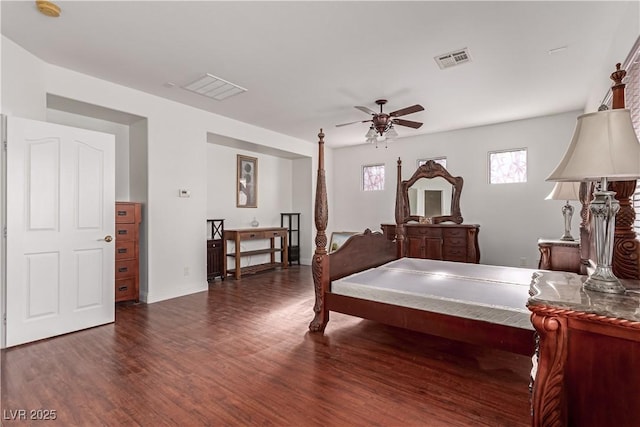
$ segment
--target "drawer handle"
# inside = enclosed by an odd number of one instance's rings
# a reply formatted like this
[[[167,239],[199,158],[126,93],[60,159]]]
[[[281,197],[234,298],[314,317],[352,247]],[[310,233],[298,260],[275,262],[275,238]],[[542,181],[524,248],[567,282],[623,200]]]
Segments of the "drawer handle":
[[[257,235],[253,234],[250,234],[249,237],[251,238],[253,238]]]
[[[128,267],[122,267],[118,269],[118,272],[123,273],[121,272],[126,272],[128,271]]]
[[[127,253],[127,249],[125,248],[119,248],[118,251],[119,254]]]
[[[117,214],[119,216],[125,216],[127,215],[127,211],[118,211]]]
[[[122,229],[117,231],[119,235],[124,235],[128,233],[129,232],[125,229]]]
[[[121,292],[126,291],[128,288],[128,286],[120,286],[119,288],[118,286],[118,291]]]

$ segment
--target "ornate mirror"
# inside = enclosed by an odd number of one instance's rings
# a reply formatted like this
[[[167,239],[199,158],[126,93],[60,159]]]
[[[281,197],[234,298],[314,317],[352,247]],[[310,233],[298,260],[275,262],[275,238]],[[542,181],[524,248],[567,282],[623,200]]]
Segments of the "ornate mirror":
[[[402,198],[402,222],[416,221],[436,224],[444,222],[452,222],[459,224],[463,222],[460,210],[460,196],[463,184],[463,177],[454,177],[442,166],[430,159],[423,165],[419,167],[410,179],[400,182]]]

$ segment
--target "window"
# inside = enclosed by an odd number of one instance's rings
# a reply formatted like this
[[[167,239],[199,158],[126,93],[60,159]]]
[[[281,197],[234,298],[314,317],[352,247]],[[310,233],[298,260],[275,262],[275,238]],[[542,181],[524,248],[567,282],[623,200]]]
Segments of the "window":
[[[384,190],[384,179],[385,171],[384,164],[379,164],[375,165],[368,165],[362,167],[362,173],[363,191],[375,191]]]
[[[527,182],[527,149],[516,149],[512,150],[489,152],[489,184],[515,183],[520,183]]]
[[[445,157],[436,157],[438,158],[419,159],[417,162],[417,166],[419,167],[425,164],[428,160],[432,160],[436,163],[441,165],[442,166],[446,169],[447,165],[447,158]]]

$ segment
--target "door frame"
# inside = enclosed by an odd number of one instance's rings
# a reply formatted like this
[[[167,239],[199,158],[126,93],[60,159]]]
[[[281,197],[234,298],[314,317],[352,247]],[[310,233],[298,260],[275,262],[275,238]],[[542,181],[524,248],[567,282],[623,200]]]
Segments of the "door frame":
[[[6,214],[7,162],[6,157],[7,143],[7,116],[0,113],[0,134],[1,138],[0,157],[0,223],[1,227],[0,234],[0,324],[0,348],[6,348],[6,313],[7,308],[6,301],[6,247],[7,243],[6,232],[7,227]]]

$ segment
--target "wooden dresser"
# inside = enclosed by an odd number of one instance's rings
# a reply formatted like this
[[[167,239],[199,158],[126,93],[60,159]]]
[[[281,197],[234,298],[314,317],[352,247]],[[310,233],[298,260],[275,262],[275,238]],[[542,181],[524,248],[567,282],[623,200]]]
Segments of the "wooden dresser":
[[[115,278],[115,302],[134,300],[139,302],[139,228],[141,221],[141,204],[130,202],[116,202],[115,221],[116,221]]]
[[[224,254],[224,276],[231,275],[236,279],[240,279],[242,274],[254,273],[278,267],[288,268],[288,243],[287,239],[288,229],[283,227],[271,227],[269,228],[257,228],[225,230],[223,234],[224,238],[223,248]],[[241,268],[241,258],[256,255],[265,255],[269,255],[269,261],[265,263],[254,264]],[[240,243],[248,241],[269,241],[269,247],[249,250],[243,250]],[[228,258],[233,258],[235,263],[234,269],[227,269]],[[234,247],[233,251],[227,251],[227,242],[234,242]],[[276,247],[275,238],[280,238],[280,245]],[[277,251],[281,253],[279,261],[276,258]]]
[[[462,262],[473,263],[479,263],[480,255],[478,240],[479,224],[430,224],[410,223],[405,225],[406,251],[406,257]],[[383,232],[391,241],[395,238],[396,224],[381,224]]]
[[[573,273],[544,271],[534,275],[528,307],[532,314],[531,321],[539,337],[536,365],[533,372],[535,380],[532,389],[533,427],[563,427],[567,426],[594,427],[608,426],[627,427],[640,425],[640,317],[640,280],[620,280],[627,290],[626,294],[610,294],[584,290],[582,284],[586,277]]]

